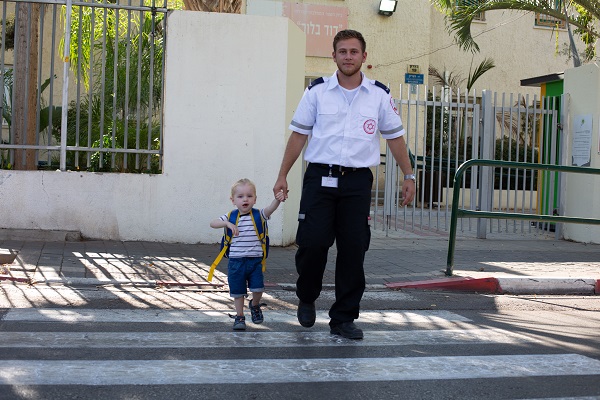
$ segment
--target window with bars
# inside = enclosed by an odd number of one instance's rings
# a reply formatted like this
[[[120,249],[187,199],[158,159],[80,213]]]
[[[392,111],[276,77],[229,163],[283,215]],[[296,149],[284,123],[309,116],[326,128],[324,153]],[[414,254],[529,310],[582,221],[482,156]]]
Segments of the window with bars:
[[[565,28],[566,26],[565,20],[560,18],[556,18],[556,17],[541,13],[536,13],[535,25],[537,26],[557,28]],[[562,0],[554,0],[554,9],[558,11],[562,10]]]
[[[554,17],[546,14],[536,13],[535,26],[551,27],[555,28],[557,27],[562,29],[566,28],[565,20]]]
[[[481,0],[456,0],[456,5],[459,6],[467,6],[478,5],[480,1]],[[473,19],[477,21],[485,21],[485,12],[481,12],[476,14]]]

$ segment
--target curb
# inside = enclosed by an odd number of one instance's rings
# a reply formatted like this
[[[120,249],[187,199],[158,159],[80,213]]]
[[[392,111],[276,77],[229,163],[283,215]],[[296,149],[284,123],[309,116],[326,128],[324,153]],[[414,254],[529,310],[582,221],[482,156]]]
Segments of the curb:
[[[557,277],[553,278],[529,276],[525,277],[510,276],[512,277],[486,277],[482,278],[462,277],[456,277],[426,280],[367,285],[366,290],[403,289],[444,290],[479,293],[500,294],[539,295],[600,295],[600,279],[592,278],[581,278]],[[16,277],[0,273],[0,281],[8,281],[31,284],[61,284],[67,286],[101,286],[105,285],[122,286],[141,286],[153,288],[160,287],[195,287],[209,289],[221,289],[227,285],[223,283],[212,283],[196,281],[104,279],[86,278],[53,278],[33,281],[25,277]],[[295,291],[295,284],[289,283],[273,283],[265,282],[265,286],[270,288],[291,291]],[[323,284],[323,290],[334,289],[334,284]]]
[[[590,278],[564,278],[558,277],[552,278],[528,276],[530,277],[499,277],[474,278],[468,277],[446,278],[421,281],[389,283],[385,286],[391,289],[410,289],[437,290],[451,290],[467,292],[475,292],[495,294],[513,294],[532,295],[536,294],[557,295],[600,295],[600,279]]]
[[[413,281],[393,283],[387,283],[386,286],[391,289],[410,289],[439,290],[452,290],[469,292],[500,293],[501,289],[498,280],[492,277],[484,278],[478,278],[465,277],[461,278],[445,278],[417,281]]]

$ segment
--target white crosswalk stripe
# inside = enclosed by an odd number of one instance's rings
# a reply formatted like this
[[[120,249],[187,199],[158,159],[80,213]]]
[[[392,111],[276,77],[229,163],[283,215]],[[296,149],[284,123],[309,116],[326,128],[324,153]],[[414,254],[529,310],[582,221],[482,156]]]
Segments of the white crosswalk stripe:
[[[215,323],[227,321],[227,314],[232,311],[162,310],[143,310],[137,309],[115,310],[87,309],[11,309],[2,320],[7,321],[15,321],[22,320],[44,322],[52,321],[57,322],[121,322],[158,323]],[[379,323],[384,322],[392,324],[405,323],[456,321],[469,321],[469,319],[451,312],[441,310],[439,311],[408,311],[404,312],[388,311],[365,311],[360,313],[360,321],[366,323]],[[265,316],[265,322],[287,323],[297,325],[296,311],[269,311]],[[325,322],[329,320],[327,312],[317,312],[317,321]]]
[[[47,385],[66,384],[103,385],[150,384],[156,385],[173,384],[258,383],[327,382],[348,381],[378,381],[464,379],[569,375],[600,375],[600,361],[573,354],[553,355],[519,355],[497,356],[365,358],[321,359],[266,359],[241,361],[237,360],[137,360],[111,361],[95,360],[92,367],[88,361],[47,361],[43,360],[27,361],[4,361],[0,367],[0,382],[5,384],[17,382],[23,385]],[[258,378],[250,371],[254,370],[269,371]]]
[[[217,348],[228,348],[241,346],[252,347],[311,347],[341,344],[357,346],[440,345],[479,343],[493,343],[516,344],[537,341],[522,335],[499,329],[484,329],[454,330],[441,330],[381,331],[372,331],[361,341],[347,339],[324,332],[233,332],[227,335],[217,335],[213,333],[185,332],[15,332],[3,332],[0,341],[0,347],[13,347],[34,348],[38,347],[65,348]]]
[[[479,326],[464,316],[448,311],[401,311],[369,310],[361,312],[361,326],[370,325],[379,327],[368,331],[363,340],[355,341],[332,335],[322,326],[309,330],[299,327],[294,311],[267,311],[263,325],[253,325],[247,332],[230,332],[231,321],[224,311],[139,309],[53,309],[15,308],[3,313],[0,323],[13,324],[0,335],[0,349],[19,351],[30,350],[34,356],[0,360],[0,385],[160,385],[237,383],[241,384],[276,383],[413,381],[576,376],[600,376],[600,360],[577,354],[440,355],[395,356],[385,349],[416,346],[437,347],[500,345],[514,345],[516,349],[540,344],[541,340],[533,336],[498,328]],[[119,359],[36,359],[35,355],[46,350],[60,351],[85,349],[92,354],[94,349],[119,349]],[[296,357],[273,358],[274,352],[262,352],[266,357],[234,358],[221,356],[219,352],[237,348],[249,349],[262,348],[297,350]],[[176,349],[200,349],[187,360],[160,356],[153,359],[127,359],[128,351],[168,351]],[[348,358],[333,357],[327,358],[318,353],[316,357],[303,358],[302,349],[345,349],[356,347],[356,353]],[[327,312],[318,312],[318,324],[327,324]],[[374,357],[370,349],[378,349],[392,356]],[[212,351],[210,359],[196,359],[207,350]],[[132,323],[145,324],[132,329]],[[253,370],[261,370],[261,375],[253,374]],[[29,329],[19,329],[24,322]],[[194,326],[201,326],[202,330],[194,330]],[[223,331],[223,324],[227,324],[227,331]],[[155,328],[160,323],[164,330]]]

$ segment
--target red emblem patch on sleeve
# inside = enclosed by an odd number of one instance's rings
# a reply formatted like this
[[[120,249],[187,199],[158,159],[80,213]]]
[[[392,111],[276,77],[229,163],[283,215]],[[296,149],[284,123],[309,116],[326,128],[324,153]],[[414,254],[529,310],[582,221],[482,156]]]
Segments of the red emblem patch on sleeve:
[[[393,99],[393,98],[390,97],[390,104],[392,108],[397,115],[399,115],[399,111]]]

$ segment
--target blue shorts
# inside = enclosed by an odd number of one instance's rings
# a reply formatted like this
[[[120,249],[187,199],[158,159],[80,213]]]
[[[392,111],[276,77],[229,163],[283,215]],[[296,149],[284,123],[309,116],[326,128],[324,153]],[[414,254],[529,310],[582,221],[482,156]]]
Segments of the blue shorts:
[[[228,265],[228,282],[230,290],[230,296],[234,298],[243,297],[247,295],[247,288],[252,292],[264,292],[264,281],[262,269],[262,257],[244,257],[242,258],[230,258]]]

